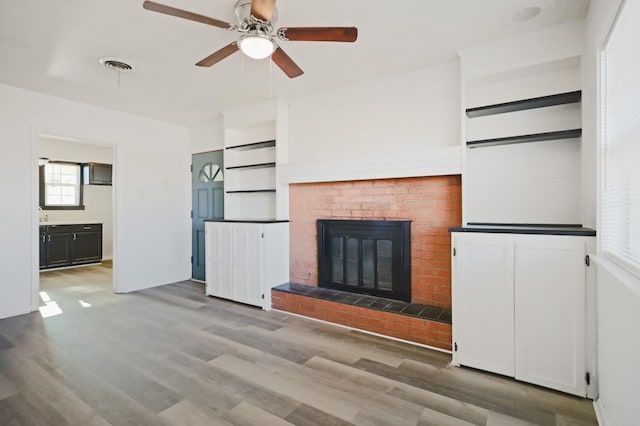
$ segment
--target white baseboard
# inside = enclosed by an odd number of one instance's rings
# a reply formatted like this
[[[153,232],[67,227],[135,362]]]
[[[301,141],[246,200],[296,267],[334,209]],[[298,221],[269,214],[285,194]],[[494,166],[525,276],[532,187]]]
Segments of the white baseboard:
[[[602,426],[609,426],[610,424],[607,420],[605,413],[604,407],[601,404],[599,399],[595,401],[594,400],[593,404],[596,415],[597,420],[599,425]]]
[[[0,315],[0,319],[10,318],[13,317],[28,314],[32,312],[31,306],[27,308],[22,308],[4,312],[3,311]]]

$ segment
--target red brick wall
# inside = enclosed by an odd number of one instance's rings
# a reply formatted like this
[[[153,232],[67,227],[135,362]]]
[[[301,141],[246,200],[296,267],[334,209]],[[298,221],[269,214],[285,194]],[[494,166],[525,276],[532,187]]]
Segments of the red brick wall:
[[[451,308],[450,235],[447,228],[461,224],[461,177],[457,176],[445,176],[324,183],[290,184],[290,278],[292,282],[317,286],[317,260],[316,219],[412,219],[411,234],[412,302]]]
[[[447,350],[451,350],[452,343],[451,330],[451,325],[428,321],[416,318],[327,301],[278,291],[272,291],[272,298],[273,308],[352,327],[436,347]]]

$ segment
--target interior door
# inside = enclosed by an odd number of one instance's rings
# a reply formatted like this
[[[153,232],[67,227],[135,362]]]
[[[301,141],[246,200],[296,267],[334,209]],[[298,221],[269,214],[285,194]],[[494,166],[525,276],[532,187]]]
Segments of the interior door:
[[[223,150],[196,154],[192,155],[192,279],[204,281],[206,260],[205,251],[205,230],[204,221],[208,219],[224,219],[224,184],[223,161]]]

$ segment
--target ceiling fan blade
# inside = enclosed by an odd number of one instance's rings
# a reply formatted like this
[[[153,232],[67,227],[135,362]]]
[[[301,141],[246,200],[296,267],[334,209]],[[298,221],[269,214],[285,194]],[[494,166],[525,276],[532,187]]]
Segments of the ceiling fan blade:
[[[240,49],[235,41],[217,51],[211,55],[203,59],[195,64],[198,66],[205,67],[209,67],[226,58],[239,50]]]
[[[295,78],[303,74],[304,72],[279,46],[271,56],[272,61],[290,78]]]
[[[251,15],[263,21],[270,21],[272,17],[275,6],[276,0],[251,0]]]
[[[233,28],[233,26],[226,22],[202,15],[168,6],[151,1],[144,1],[143,8],[153,11],[194,21],[206,24],[225,29]]]
[[[284,40],[299,41],[322,41],[345,42],[356,42],[359,30],[355,27],[283,27],[278,30],[278,36]]]

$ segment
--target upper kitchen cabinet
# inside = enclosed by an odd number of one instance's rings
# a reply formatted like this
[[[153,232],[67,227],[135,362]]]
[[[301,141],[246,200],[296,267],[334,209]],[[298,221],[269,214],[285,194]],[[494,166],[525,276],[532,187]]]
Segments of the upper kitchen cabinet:
[[[288,144],[288,108],[286,102],[276,99],[245,108],[224,112],[225,180],[224,218],[228,220],[242,219],[257,220],[288,220],[288,184],[278,184],[278,167],[287,162]]]
[[[91,185],[112,185],[112,164],[95,163],[91,162],[83,164],[83,183]]]

